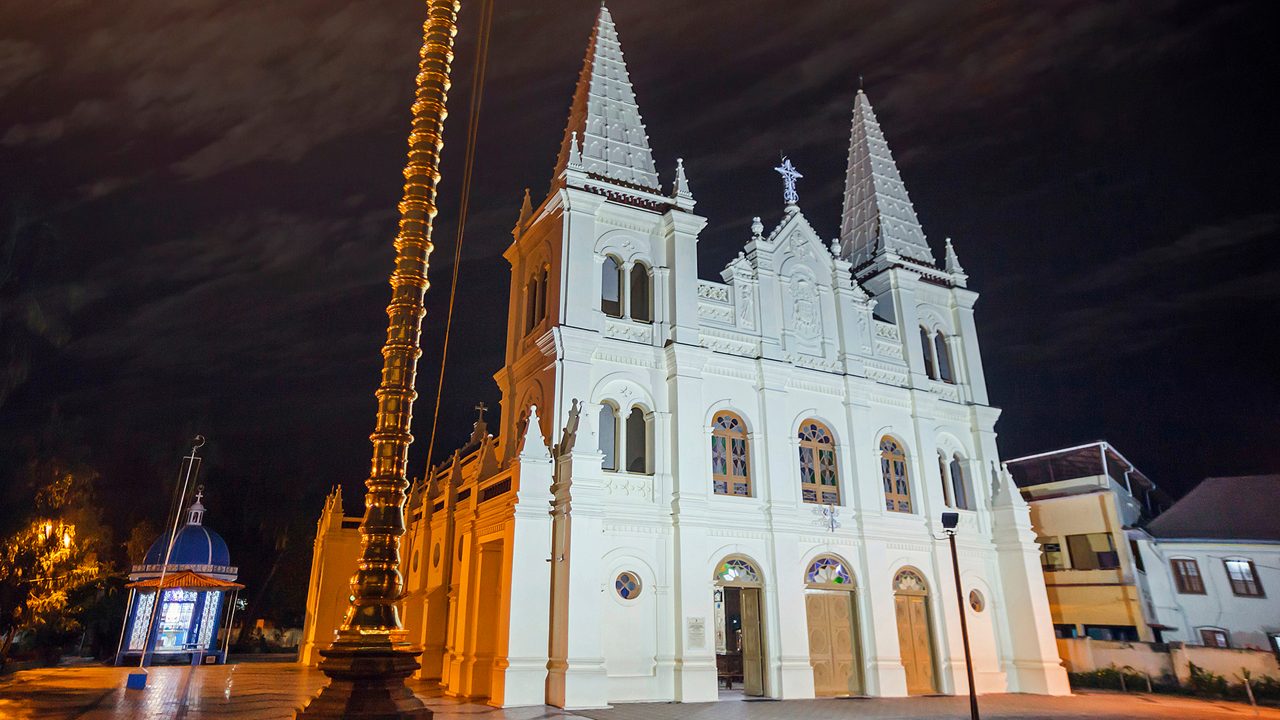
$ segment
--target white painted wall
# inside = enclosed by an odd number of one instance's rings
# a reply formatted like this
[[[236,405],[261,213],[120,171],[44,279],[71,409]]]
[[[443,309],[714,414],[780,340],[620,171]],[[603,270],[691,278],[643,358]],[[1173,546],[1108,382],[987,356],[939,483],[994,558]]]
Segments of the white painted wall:
[[[1146,536],[1138,542],[1145,566],[1144,580],[1157,622],[1176,629],[1164,631],[1164,640],[1202,645],[1199,629],[1207,627],[1227,630],[1232,648],[1274,649],[1267,638],[1271,634],[1280,634],[1280,543],[1179,540],[1159,539]],[[1235,596],[1227,579],[1224,559],[1251,559],[1259,576],[1264,595],[1260,597]],[[1170,561],[1176,558],[1194,559],[1197,563],[1206,591],[1204,595],[1178,593]]]

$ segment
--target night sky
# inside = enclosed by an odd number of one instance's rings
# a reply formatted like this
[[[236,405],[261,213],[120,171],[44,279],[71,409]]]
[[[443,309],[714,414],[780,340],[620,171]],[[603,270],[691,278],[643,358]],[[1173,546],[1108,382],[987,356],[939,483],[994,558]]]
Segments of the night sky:
[[[610,5],[661,176],[669,188],[676,158],[683,157],[699,211],[711,220],[698,245],[702,278],[713,278],[749,239],[752,215],[776,225],[784,209],[774,165],[784,151],[802,171],[800,208],[823,237],[837,235],[851,108],[861,75],[935,253],[950,235],[974,287],[986,374],[1005,458],[1105,437],[1160,485],[1179,495],[1204,476],[1280,471],[1280,378],[1272,349],[1280,322],[1280,195],[1274,22],[1265,3],[907,2],[693,2],[612,0]],[[208,523],[223,530],[252,587],[286,524],[295,572],[274,582],[303,583],[321,496],[338,483],[355,509],[367,470],[405,141],[424,3],[318,0],[185,0],[122,3],[52,0],[0,6],[0,199],[7,238],[1,320],[10,370],[30,370],[0,405],[5,480],[50,431],[75,439],[99,473],[100,499],[120,533],[147,515],[160,524],[179,457],[196,431],[207,435]],[[453,343],[436,458],[466,440],[477,400],[498,406],[492,375],[502,365],[508,276],[503,258],[525,186],[544,196],[598,2],[497,0]],[[462,12],[417,403],[412,474],[422,474],[447,300],[479,4],[469,1]]]

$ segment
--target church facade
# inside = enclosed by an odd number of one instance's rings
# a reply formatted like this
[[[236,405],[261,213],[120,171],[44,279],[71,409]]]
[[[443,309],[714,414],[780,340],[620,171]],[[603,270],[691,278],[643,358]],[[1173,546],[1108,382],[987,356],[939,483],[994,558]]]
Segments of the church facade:
[[[401,566],[407,582],[402,612],[411,642],[423,648],[421,677],[438,679],[448,693],[504,706],[542,704],[582,708],[632,701],[709,701],[729,692],[780,698],[862,695],[886,696],[967,692],[958,603],[940,513],[956,511],[961,580],[978,692],[1066,693],[1028,508],[1000,463],[975,326],[974,293],[948,240],[940,262],[929,247],[866,94],[855,96],[840,237],[824,242],[800,210],[789,161],[779,168],[787,184],[781,220],[770,230],[756,217],[740,251],[713,280],[699,278],[696,247],[703,226],[684,168],[677,161],[670,192],[663,192],[609,11],[602,8],[588,47],[548,196],[536,207],[527,196],[506,255],[512,271],[505,365],[495,376],[503,397],[497,437],[479,420],[469,443],[411,488]],[[358,518],[346,517],[338,492],[326,504],[317,534],[301,662],[314,663],[341,622],[359,544]]]

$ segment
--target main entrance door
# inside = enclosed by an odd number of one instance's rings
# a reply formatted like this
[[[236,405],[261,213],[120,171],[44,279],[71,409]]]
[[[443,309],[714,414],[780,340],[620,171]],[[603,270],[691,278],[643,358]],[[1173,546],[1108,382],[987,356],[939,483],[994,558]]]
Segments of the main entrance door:
[[[729,558],[717,566],[715,598],[715,623],[718,683],[722,690],[739,690],[746,695],[759,696],[765,694],[764,670],[763,609],[760,575],[749,561],[739,558]]]
[[[910,695],[936,693],[934,670],[935,663],[929,629],[927,588],[922,577],[915,570],[905,569],[898,573],[894,581],[897,628],[902,662],[906,672],[907,690]]]
[[[833,557],[820,557],[810,565],[806,574],[806,607],[810,660],[814,675],[815,693],[820,696],[843,696],[863,694],[861,666],[858,650],[857,627],[852,578],[841,561]]]

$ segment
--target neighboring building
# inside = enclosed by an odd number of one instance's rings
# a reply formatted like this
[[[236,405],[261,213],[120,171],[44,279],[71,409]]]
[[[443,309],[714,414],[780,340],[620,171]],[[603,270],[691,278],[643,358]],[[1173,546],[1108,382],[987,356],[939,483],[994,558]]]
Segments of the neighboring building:
[[[1217,647],[1264,649],[1280,654],[1280,520],[1276,519],[1280,503],[1280,475],[1208,478],[1145,527],[1145,536],[1139,543],[1146,567],[1145,580],[1153,600],[1155,621],[1167,627],[1164,639]]]
[[[949,242],[941,263],[927,242],[866,95],[859,91],[854,103],[840,236],[824,242],[800,209],[790,162],[782,162],[786,202],[772,231],[758,217],[718,281],[699,279],[697,244],[702,227],[683,165],[677,160],[671,192],[663,192],[609,11],[602,6],[576,88],[549,195],[536,207],[527,197],[505,256],[512,268],[505,365],[495,376],[503,397],[499,439],[479,420],[468,444],[411,489],[401,568],[407,582],[402,613],[410,641],[424,648],[421,677],[438,678],[449,694],[485,698],[495,705],[602,706],[615,701],[715,701],[722,686],[779,699],[862,694],[885,696],[967,692],[958,605],[941,512],[959,511],[959,561],[978,691],[1066,694],[1028,508],[1001,467],[973,311],[977,298]],[[302,660],[309,661],[333,639],[360,539],[335,492],[318,525]]]
[[[1170,504],[1169,497],[1107,442],[1098,442],[1009,460],[1006,466],[1030,506],[1056,635],[1060,637],[1089,637],[1102,640],[1161,641],[1164,626],[1155,619],[1142,582],[1142,556],[1134,551],[1139,527]]]
[[[155,655],[189,655],[193,664],[225,661],[225,652],[217,643],[224,610],[231,605],[231,596],[244,586],[235,582],[238,568],[231,566],[227,545],[219,535],[203,525],[204,507],[198,492],[195,501],[187,510],[187,523],[178,530],[170,550],[170,534],[166,533],[154,541],[141,563],[133,566],[127,587],[131,590],[115,664],[120,665],[130,656],[146,655],[143,664],[149,664]],[[163,591],[157,613],[156,604],[158,591]]]

